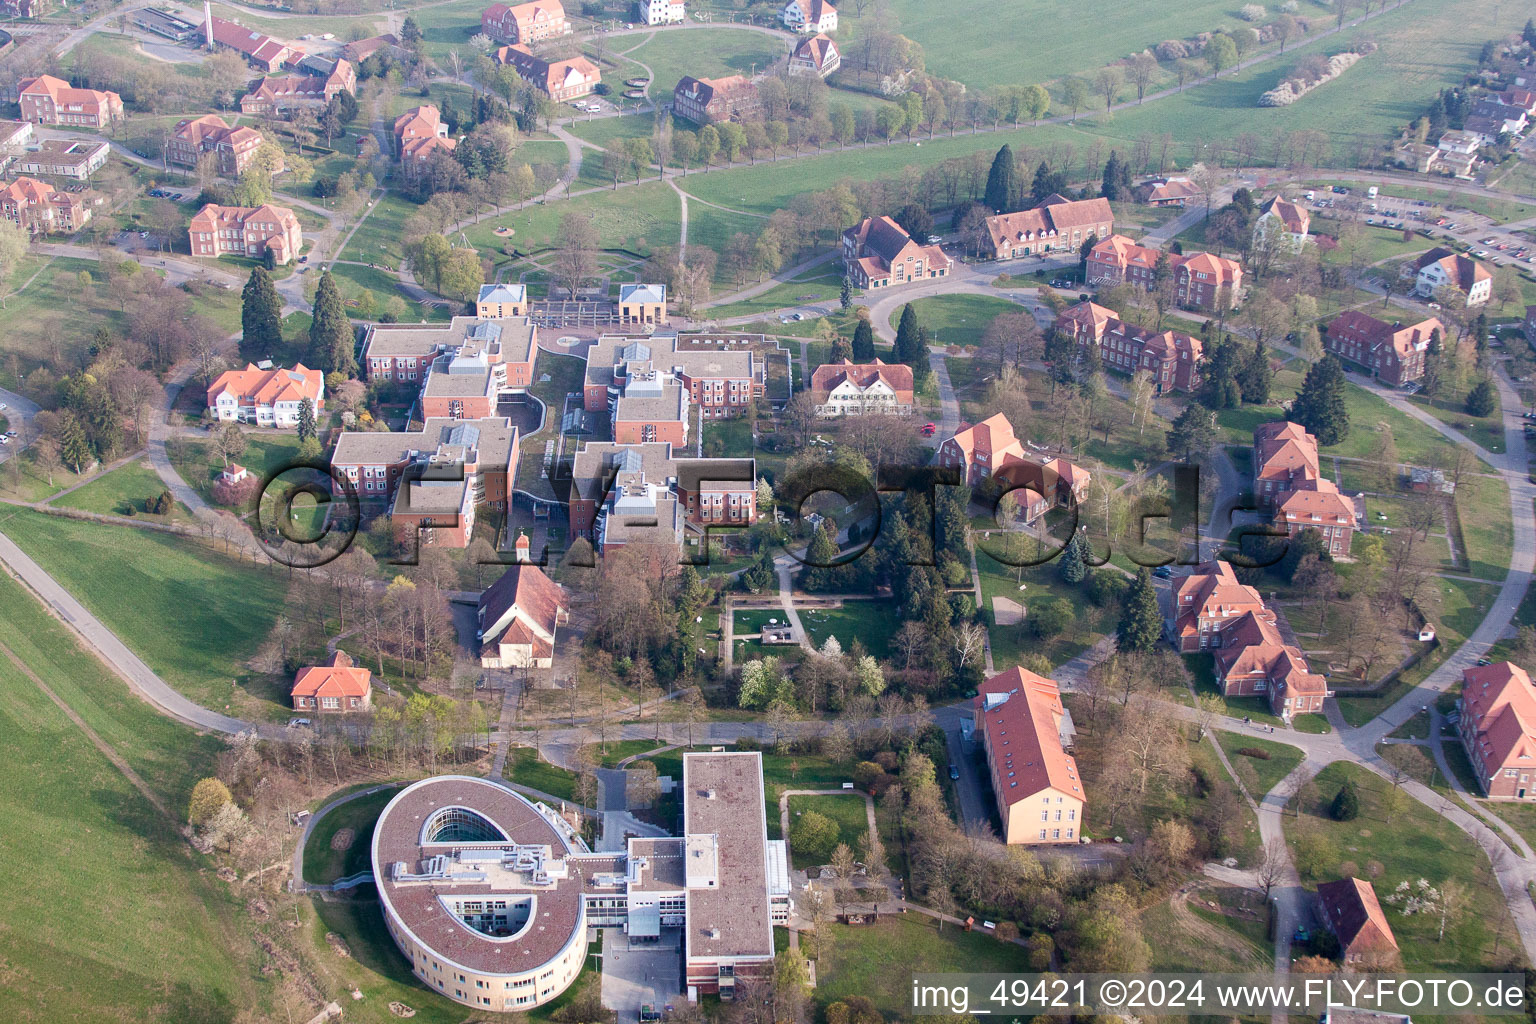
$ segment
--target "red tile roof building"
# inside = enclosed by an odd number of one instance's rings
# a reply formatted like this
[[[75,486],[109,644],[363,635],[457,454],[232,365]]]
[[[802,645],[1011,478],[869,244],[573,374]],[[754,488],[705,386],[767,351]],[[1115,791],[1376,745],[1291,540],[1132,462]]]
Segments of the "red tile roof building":
[[[1446,336],[1442,322],[1433,316],[1406,326],[1400,321],[1386,322],[1356,310],[1347,310],[1329,324],[1324,341],[1326,349],[1340,358],[1365,368],[1385,383],[1397,387],[1422,377],[1431,337],[1437,332]]]
[[[838,27],[838,12],[834,5],[826,0],[788,0],[781,12],[781,20],[790,30],[798,32],[821,33],[835,32]]]
[[[1337,881],[1318,884],[1318,894],[1324,922],[1337,937],[1341,948],[1341,959],[1346,966],[1373,968],[1383,967],[1398,961],[1399,948],[1373,887],[1369,882],[1353,878],[1346,878]]]
[[[715,79],[684,77],[675,85],[673,97],[673,109],[677,116],[701,125],[713,122],[737,120],[759,111],[761,104],[755,84],[740,74]]]
[[[1184,207],[1188,201],[1201,195],[1200,191],[1188,178],[1170,178],[1166,180],[1151,182],[1144,186],[1144,202],[1155,207],[1169,206]]]
[[[1320,470],[1316,438],[1298,424],[1287,421],[1274,421],[1259,425],[1255,430],[1252,462],[1255,480],[1254,492],[1263,508],[1273,508],[1279,494],[1295,489],[1300,483],[1319,478]]]
[[[207,410],[212,419],[225,422],[241,421],[267,427],[297,427],[301,403],[308,398],[317,413],[324,409],[324,381],[322,372],[299,363],[291,370],[279,369],[262,370],[250,363],[242,370],[224,371],[210,385],[207,392]]]
[[[1002,260],[1060,251],[1077,251],[1089,237],[1106,238],[1113,232],[1113,215],[1108,199],[1070,200],[1059,194],[1051,194],[1033,209],[987,217],[986,222],[990,258]]]
[[[569,605],[562,588],[547,577],[538,566],[518,564],[512,566],[493,584],[480,595],[477,613],[477,636],[480,641],[482,666],[490,668],[551,668],[557,627],[568,620]]]
[[[1096,347],[1102,364],[1108,368],[1129,375],[1143,369],[1150,373],[1158,394],[1174,391],[1192,392],[1200,383],[1200,364],[1203,357],[1203,342],[1194,336],[1176,331],[1155,332],[1120,320],[1112,310],[1089,301],[1076,304],[1061,313],[1055,323],[1055,329],[1068,333],[1080,348]]]
[[[211,114],[193,119],[183,120],[176,125],[166,143],[166,158],[170,163],[194,168],[203,153],[213,153],[216,157],[218,173],[225,177],[234,177],[243,172],[254,158],[263,141],[261,134],[253,128],[246,126],[232,127],[216,115]],[[280,153],[274,172],[282,169]]]
[[[528,44],[568,34],[572,31],[560,0],[535,0],[514,6],[499,3],[492,5],[482,13],[482,31],[492,39],[509,44]]]
[[[1086,795],[1071,748],[1075,733],[1070,714],[1063,704],[1059,687],[1054,681],[1019,667],[985,679],[973,704],[975,732],[981,738],[1003,826],[1003,841],[1008,844],[1075,844],[1080,840],[1085,819]]]
[[[1214,652],[1216,678],[1225,696],[1259,696],[1267,699],[1273,712],[1288,720],[1297,714],[1322,712],[1327,689],[1324,677],[1310,671],[1304,655],[1297,647],[1285,644],[1271,618],[1249,611],[1223,633],[1225,645]]]
[[[936,458],[939,465],[959,468],[965,484],[974,487],[990,480],[1019,500],[1018,514],[1026,522],[1033,522],[1051,508],[1081,503],[1086,496],[1092,474],[1062,458],[1053,458],[1028,448],[1015,435],[1011,424],[1003,414],[996,414],[980,423],[964,427],[940,445]]]
[[[192,254],[199,256],[214,257],[229,254],[260,259],[270,250],[277,265],[286,264],[297,258],[303,242],[302,230],[295,214],[289,209],[268,204],[253,208],[224,206],[210,203],[190,219],[189,236]]]
[[[201,25],[203,40],[211,40],[210,49],[225,48],[240,52],[255,68],[268,73],[296,65],[305,55],[302,48],[255,31],[227,19],[212,17]]]
[[[815,75],[824,79],[837,70],[841,62],[841,53],[834,40],[828,35],[821,33],[801,41],[790,55],[787,70],[789,75]]]
[[[1172,279],[1175,299],[1180,305],[1196,309],[1214,309],[1221,305],[1231,306],[1242,289],[1243,272],[1240,263],[1211,253],[1173,254],[1139,245],[1123,235],[1113,235],[1097,244],[1088,256],[1086,280],[1089,285],[1100,286],[1124,282],[1148,291],[1156,284],[1156,269],[1159,258],[1166,256]]]
[[[249,116],[271,116],[302,108],[315,109],[323,108],[336,96],[342,93],[356,94],[356,74],[350,63],[345,60],[338,60],[333,70],[326,76],[304,74],[264,78],[240,102],[242,113]]]
[[[1423,298],[1433,298],[1441,288],[1450,288],[1462,293],[1466,305],[1470,307],[1487,303],[1491,297],[1492,275],[1485,265],[1470,256],[1437,246],[1418,258],[1404,264],[1399,275],[1415,280],[1415,293]]]
[[[340,713],[360,711],[371,706],[371,672],[366,668],[356,666],[345,652],[338,650],[318,666],[311,666],[300,669],[290,690],[293,710],[326,713]]]
[[[1463,687],[1457,706],[1460,716],[1457,729],[1482,791],[1489,797],[1509,799],[1536,799],[1536,786],[1531,782],[1536,775],[1536,688],[1527,672],[1512,662],[1505,662],[1468,668],[1463,671]]]
[[[872,364],[855,364],[846,359],[839,363],[822,364],[813,373],[810,386],[818,416],[830,418],[851,415],[873,414],[908,415],[913,410],[913,375],[910,367],[903,364],[888,364],[876,358]]]
[[[1260,206],[1260,215],[1256,218],[1253,229],[1255,242],[1271,232],[1276,232],[1277,243],[1292,250],[1297,250],[1308,242],[1310,227],[1310,214],[1304,207],[1277,195]]]
[[[1342,493],[1333,481],[1321,474],[1316,438],[1299,425],[1283,421],[1262,424],[1255,429],[1253,455],[1255,493],[1262,507],[1275,509],[1274,523],[1286,529],[1288,536],[1295,537],[1304,529],[1314,529],[1320,533],[1327,551],[1335,557],[1347,557],[1351,549],[1353,535],[1364,515],[1362,502],[1358,497]]]
[[[103,127],[125,117],[122,98],[115,92],[72,87],[65,81],[48,74],[22,80],[18,84],[19,101],[22,120],[38,124],[56,124],[70,126]]]
[[[1298,714],[1321,713],[1327,693],[1325,677],[1312,672],[1299,648],[1285,643],[1276,624],[1277,620],[1256,589],[1239,582],[1229,562],[1217,560],[1201,564],[1188,576],[1172,580],[1168,589],[1159,593],[1166,637],[1180,653],[1213,652],[1217,680],[1225,696],[1265,696],[1273,712],[1288,721]]]
[[[393,129],[397,154],[408,175],[418,173],[428,164],[436,152],[452,153],[458,142],[449,136],[447,125],[441,121],[440,112],[436,106],[428,104],[416,107],[395,119]]]
[[[23,176],[9,183],[0,183],[0,218],[16,224],[31,234],[72,233],[81,229],[90,221],[92,211],[85,194],[59,191],[37,179]]]
[[[948,276],[953,261],[936,245],[920,245],[889,216],[866,219],[842,233],[842,254],[846,270],[857,288],[874,289],[921,280]]]
[[[518,76],[557,102],[564,102],[590,94],[600,81],[600,72],[596,65],[583,56],[557,61],[548,61],[532,53],[525,43],[500,47],[495,53],[495,60],[501,64],[511,66]]]
[[[1183,653],[1220,649],[1229,644],[1224,632],[1249,613],[1273,621],[1274,617],[1255,588],[1239,582],[1230,564],[1220,559],[1199,565],[1191,575],[1171,580],[1164,609],[1165,634],[1176,649]]]

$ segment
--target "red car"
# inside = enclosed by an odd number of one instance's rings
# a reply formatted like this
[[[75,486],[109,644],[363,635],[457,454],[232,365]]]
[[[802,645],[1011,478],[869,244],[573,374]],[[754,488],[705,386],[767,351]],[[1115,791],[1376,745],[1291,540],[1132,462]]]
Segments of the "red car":
[[[921,435],[925,437],[930,437],[934,435],[936,431],[936,424],[932,422],[929,422],[924,424],[920,431]]]

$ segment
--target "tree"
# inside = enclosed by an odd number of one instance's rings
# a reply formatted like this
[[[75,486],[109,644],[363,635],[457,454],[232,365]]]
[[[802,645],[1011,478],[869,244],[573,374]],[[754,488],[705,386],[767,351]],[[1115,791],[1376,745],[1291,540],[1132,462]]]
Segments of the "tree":
[[[1058,572],[1060,579],[1070,585],[1076,585],[1082,582],[1086,575],[1086,565],[1084,559],[1084,544],[1081,532],[1075,532],[1060,554]]]
[[[322,273],[316,294],[313,316],[309,332],[309,357],[312,365],[328,373],[338,372],[348,377],[356,377],[357,369],[354,354],[354,331],[345,311],[343,300],[333,277],[328,269]]]
[[[933,218],[925,207],[917,203],[907,203],[891,218],[914,239],[924,243],[933,230]]]
[[[839,828],[836,822],[817,811],[806,811],[792,825],[790,835],[792,849],[816,863],[823,863],[834,854],[834,846],[846,853],[847,847],[838,843]]]
[[[848,312],[852,307],[853,303],[852,288],[852,280],[850,276],[845,274],[842,279],[840,287],[840,307],[844,312]]]
[[[1352,779],[1346,779],[1338,791],[1330,806],[1330,816],[1337,821],[1351,821],[1357,819],[1359,812],[1359,797],[1356,785]]]
[[[297,433],[301,442],[318,439],[315,410],[313,401],[306,397],[301,400],[297,420]]]
[[[202,778],[194,787],[189,802],[188,821],[195,828],[200,828],[212,820],[220,809],[232,801],[232,796],[223,782],[216,778]]]
[[[1221,33],[1217,33],[1210,38],[1204,51],[1206,60],[1213,74],[1219,76],[1221,72],[1236,63],[1238,56],[1236,44],[1231,37]]]
[[[870,363],[875,357],[874,338],[871,323],[866,319],[860,318],[854,330],[852,341],[852,360],[857,363]]]
[[[1139,570],[1126,596],[1117,630],[1117,650],[1123,653],[1150,653],[1155,650],[1161,636],[1163,624],[1149,570],[1144,565]]]
[[[1080,77],[1073,75],[1062,81],[1060,85],[1060,90],[1063,101],[1071,111],[1070,120],[1074,121],[1078,112],[1087,101],[1089,96],[1089,86]]]
[[[1101,69],[1096,73],[1094,82],[1095,90],[1105,101],[1105,111],[1109,112],[1118,94],[1123,82],[1123,74],[1119,66],[1108,66]]]
[[[555,262],[556,277],[559,284],[567,290],[568,297],[574,299],[576,292],[586,278],[591,276],[596,270],[597,233],[590,218],[582,214],[573,212],[564,215],[561,221],[556,247]]]
[[[77,474],[95,461],[95,455],[84,428],[73,411],[66,409],[59,414],[58,441],[61,460]]]
[[[912,366],[916,375],[917,369],[916,363],[921,348],[920,329],[915,308],[910,302],[903,306],[898,325],[893,354],[896,361]]]
[[[1262,341],[1257,341],[1238,372],[1237,379],[1243,403],[1264,405],[1268,403],[1272,388],[1273,372],[1267,348]]]
[[[281,349],[283,342],[281,327],[282,301],[277,292],[271,276],[265,268],[257,266],[252,271],[242,293],[242,332],[239,348],[242,359],[252,362],[270,358]]]
[[[1136,88],[1138,104],[1143,101],[1146,89],[1156,74],[1158,66],[1156,58],[1151,53],[1143,52],[1131,57],[1129,64],[1129,76],[1132,83]]]
[[[1215,413],[1199,404],[1191,403],[1179,415],[1166,435],[1166,447],[1171,454],[1183,453],[1186,460],[1207,454],[1216,442]]]
[[[1497,407],[1497,395],[1492,380],[1486,376],[1481,379],[1468,391],[1465,402],[1466,413],[1473,416],[1482,417],[1491,416]]]
[[[218,450],[224,461],[226,468],[231,460],[238,459],[245,451],[247,447],[247,441],[238,423],[230,422],[225,427],[218,439]]]
[[[1017,203],[1020,193],[1017,182],[1017,170],[1015,158],[1011,146],[1005,144],[996,153],[989,171],[984,196],[984,203],[996,213],[1006,213],[1017,209]]]
[[[1262,858],[1256,870],[1257,880],[1267,902],[1274,887],[1283,880],[1289,857],[1289,852],[1282,837],[1274,836],[1265,844]]]
[[[1348,435],[1350,427],[1348,411],[1345,402],[1345,380],[1342,366],[1336,357],[1329,354],[1312,366],[1305,377],[1302,389],[1294,401],[1287,418],[1293,422],[1299,423],[1316,436],[1320,445],[1329,446],[1341,443]]]

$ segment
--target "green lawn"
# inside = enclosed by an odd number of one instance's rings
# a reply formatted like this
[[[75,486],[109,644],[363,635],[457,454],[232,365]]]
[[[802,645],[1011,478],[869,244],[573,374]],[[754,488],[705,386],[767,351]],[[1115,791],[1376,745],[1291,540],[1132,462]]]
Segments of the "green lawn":
[[[533,788],[565,800],[574,800],[575,773],[554,765],[543,759],[534,748],[520,746],[512,749],[508,755],[505,777],[510,781]]]
[[[237,902],[175,830],[71,720],[0,651],[0,715],[5,719],[6,753],[0,760],[0,883],[7,895],[0,907],[0,956],[10,980],[0,987],[0,1016],[7,1020],[228,1021],[265,1003],[256,985],[256,952],[236,920]],[[220,744],[159,716],[91,655],[17,583],[0,576],[0,642],[64,701],[179,815],[195,778],[209,772]]]
[[[769,35],[744,29],[723,27],[683,32],[658,32],[652,39],[625,54],[628,59],[648,66],[654,75],[649,90],[650,97],[669,99],[676,84],[685,75],[710,79],[734,74],[749,75],[754,65],[760,71],[785,53],[785,43]],[[626,49],[633,42],[619,37],[609,44],[618,49]],[[617,89],[621,82],[610,82]]]
[[[224,468],[224,460],[216,451],[212,440],[176,439],[167,444],[167,454],[178,473],[206,501],[213,503],[212,488]],[[246,434],[247,444],[246,451],[235,460],[259,478],[278,473],[295,462],[298,446],[298,435],[267,434]]]
[[[1508,486],[1498,477],[1470,476],[1462,481],[1456,500],[1470,575],[1485,579],[1502,580],[1508,573],[1512,551],[1513,533]]]
[[[1304,759],[1303,751],[1287,744],[1263,739],[1244,733],[1217,731],[1215,735],[1237,774],[1255,800],[1259,800]],[[1267,760],[1238,753],[1243,749],[1256,749],[1271,755]]]
[[[912,303],[920,324],[928,328],[933,348],[948,346],[973,346],[980,343],[982,334],[988,324],[999,314],[1022,311],[1023,307],[1005,299],[986,295],[957,294],[921,298]],[[891,316],[891,329],[895,330],[902,311],[899,307]]]
[[[0,530],[26,551],[170,684],[202,706],[265,718],[286,716],[287,678],[255,673],[247,665],[282,613],[289,580],[285,572],[227,558],[186,538],[138,529],[71,520],[20,509],[0,522]]]
[[[510,243],[522,252],[549,248],[556,244],[560,222],[567,213],[576,213],[591,216],[602,247],[620,247],[643,253],[655,246],[677,244],[679,231],[680,200],[667,184],[649,181],[617,191],[599,191],[569,199],[556,199],[486,218],[466,231],[471,244],[482,250],[498,250]],[[516,232],[509,240],[495,235],[494,228],[505,225]]]
[[[835,271],[835,264],[812,272],[811,276],[793,279],[776,285],[758,296],[710,308],[703,314],[711,318],[731,318],[763,313],[806,303],[835,304],[840,300],[841,278]],[[690,243],[695,242],[698,225],[694,210],[701,210],[719,223],[740,221],[729,225],[736,230],[751,232],[761,229],[762,221],[690,204]],[[808,320],[785,325],[801,336],[815,333],[816,321]],[[744,286],[732,281],[717,285],[717,294],[729,294],[758,283],[754,278]]]
[[[1027,969],[1024,947],[1000,941],[981,931],[968,932],[949,923],[942,926],[926,916],[911,913],[892,915],[869,927],[828,924],[817,966],[816,1000],[823,1005],[849,996],[866,995],[887,1015],[905,1015],[909,1010],[908,979],[917,972],[1015,972]],[[808,939],[802,935],[802,951]]]
[[[393,787],[377,793],[359,797],[328,812],[313,829],[305,845],[304,856],[304,881],[315,884],[326,884],[371,868],[370,848],[375,823],[386,805],[399,791]],[[342,829],[351,829],[353,833],[350,843],[336,848],[335,838]]]
[[[852,765],[840,765],[823,756],[810,754],[780,754],[764,751],[762,755],[765,789],[765,808],[769,838],[780,838],[779,797],[784,789],[840,789],[843,783],[852,781],[850,771]],[[681,785],[683,770],[683,755],[689,749],[696,751],[709,750],[706,745],[691,748],[676,748],[647,759],[656,764],[659,775],[672,777]],[[942,773],[946,765],[936,766]]]
[[[808,812],[820,813],[837,824],[839,832],[838,842],[846,844],[857,856],[861,839],[868,834],[868,820],[865,802],[862,795],[843,795],[791,796],[788,800],[790,835],[794,835],[795,823],[800,816]],[[826,861],[807,852],[795,848],[791,839],[791,855],[794,868],[798,870],[808,869]]]
[[[1462,910],[1448,919],[1444,942],[1437,941],[1439,914],[1405,915],[1393,906],[1384,907],[1409,971],[1472,969],[1491,960],[1502,897],[1492,879],[1487,859],[1468,836],[1431,808],[1399,791],[1394,809],[1390,784],[1361,767],[1339,761],[1326,768],[1298,794],[1299,816],[1287,822],[1286,833],[1303,882],[1310,886],[1351,872],[1371,880],[1379,897],[1386,899],[1402,880],[1414,885],[1420,877],[1437,886],[1453,878],[1466,890]],[[1328,808],[1345,779],[1354,780],[1360,796],[1360,814],[1354,821],[1336,822],[1328,815]]]
[[[1042,654],[1054,665],[1060,665],[1091,645],[1105,629],[1102,610],[1096,609],[1085,600],[1080,590],[1060,581],[1054,561],[1021,570],[1025,589],[1021,594],[1017,580],[1020,570],[993,559],[985,550],[987,542],[979,541],[976,555],[994,665],[998,671],[1019,664],[1026,654]],[[1027,613],[1029,603],[1057,597],[1065,598],[1079,608],[1079,613],[1065,633],[1045,639],[1038,638],[1030,625]],[[1026,618],[1015,625],[998,626],[993,601],[1001,596],[1026,606]]]
[[[145,502],[154,500],[166,489],[164,483],[145,461],[134,461],[126,464],[55,500],[52,504],[101,514],[118,515],[133,514],[155,522],[184,518],[187,514],[185,507],[178,503],[170,517],[146,513]]]
[[[848,652],[856,638],[877,659],[885,659],[891,656],[890,642],[898,626],[887,602],[877,601],[849,601],[840,609],[814,609],[801,611],[800,616],[810,641],[820,648],[829,636],[836,636],[844,652]]]
[[[415,205],[392,192],[365,208],[366,216],[337,259],[380,263],[396,268],[403,258],[402,238],[405,221],[417,210]]]

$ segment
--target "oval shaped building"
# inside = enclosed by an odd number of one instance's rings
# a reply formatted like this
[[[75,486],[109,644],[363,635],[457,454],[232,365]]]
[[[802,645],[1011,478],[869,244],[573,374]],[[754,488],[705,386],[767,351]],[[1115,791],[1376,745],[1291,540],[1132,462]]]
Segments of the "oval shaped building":
[[[417,781],[398,794],[379,816],[371,846],[372,868],[388,930],[423,984],[462,1004],[490,1011],[522,1011],[547,1002],[563,992],[581,971],[587,948],[588,926],[584,890],[617,866],[611,858],[572,855],[586,852],[561,818],[508,789],[484,779],[452,775]]]

